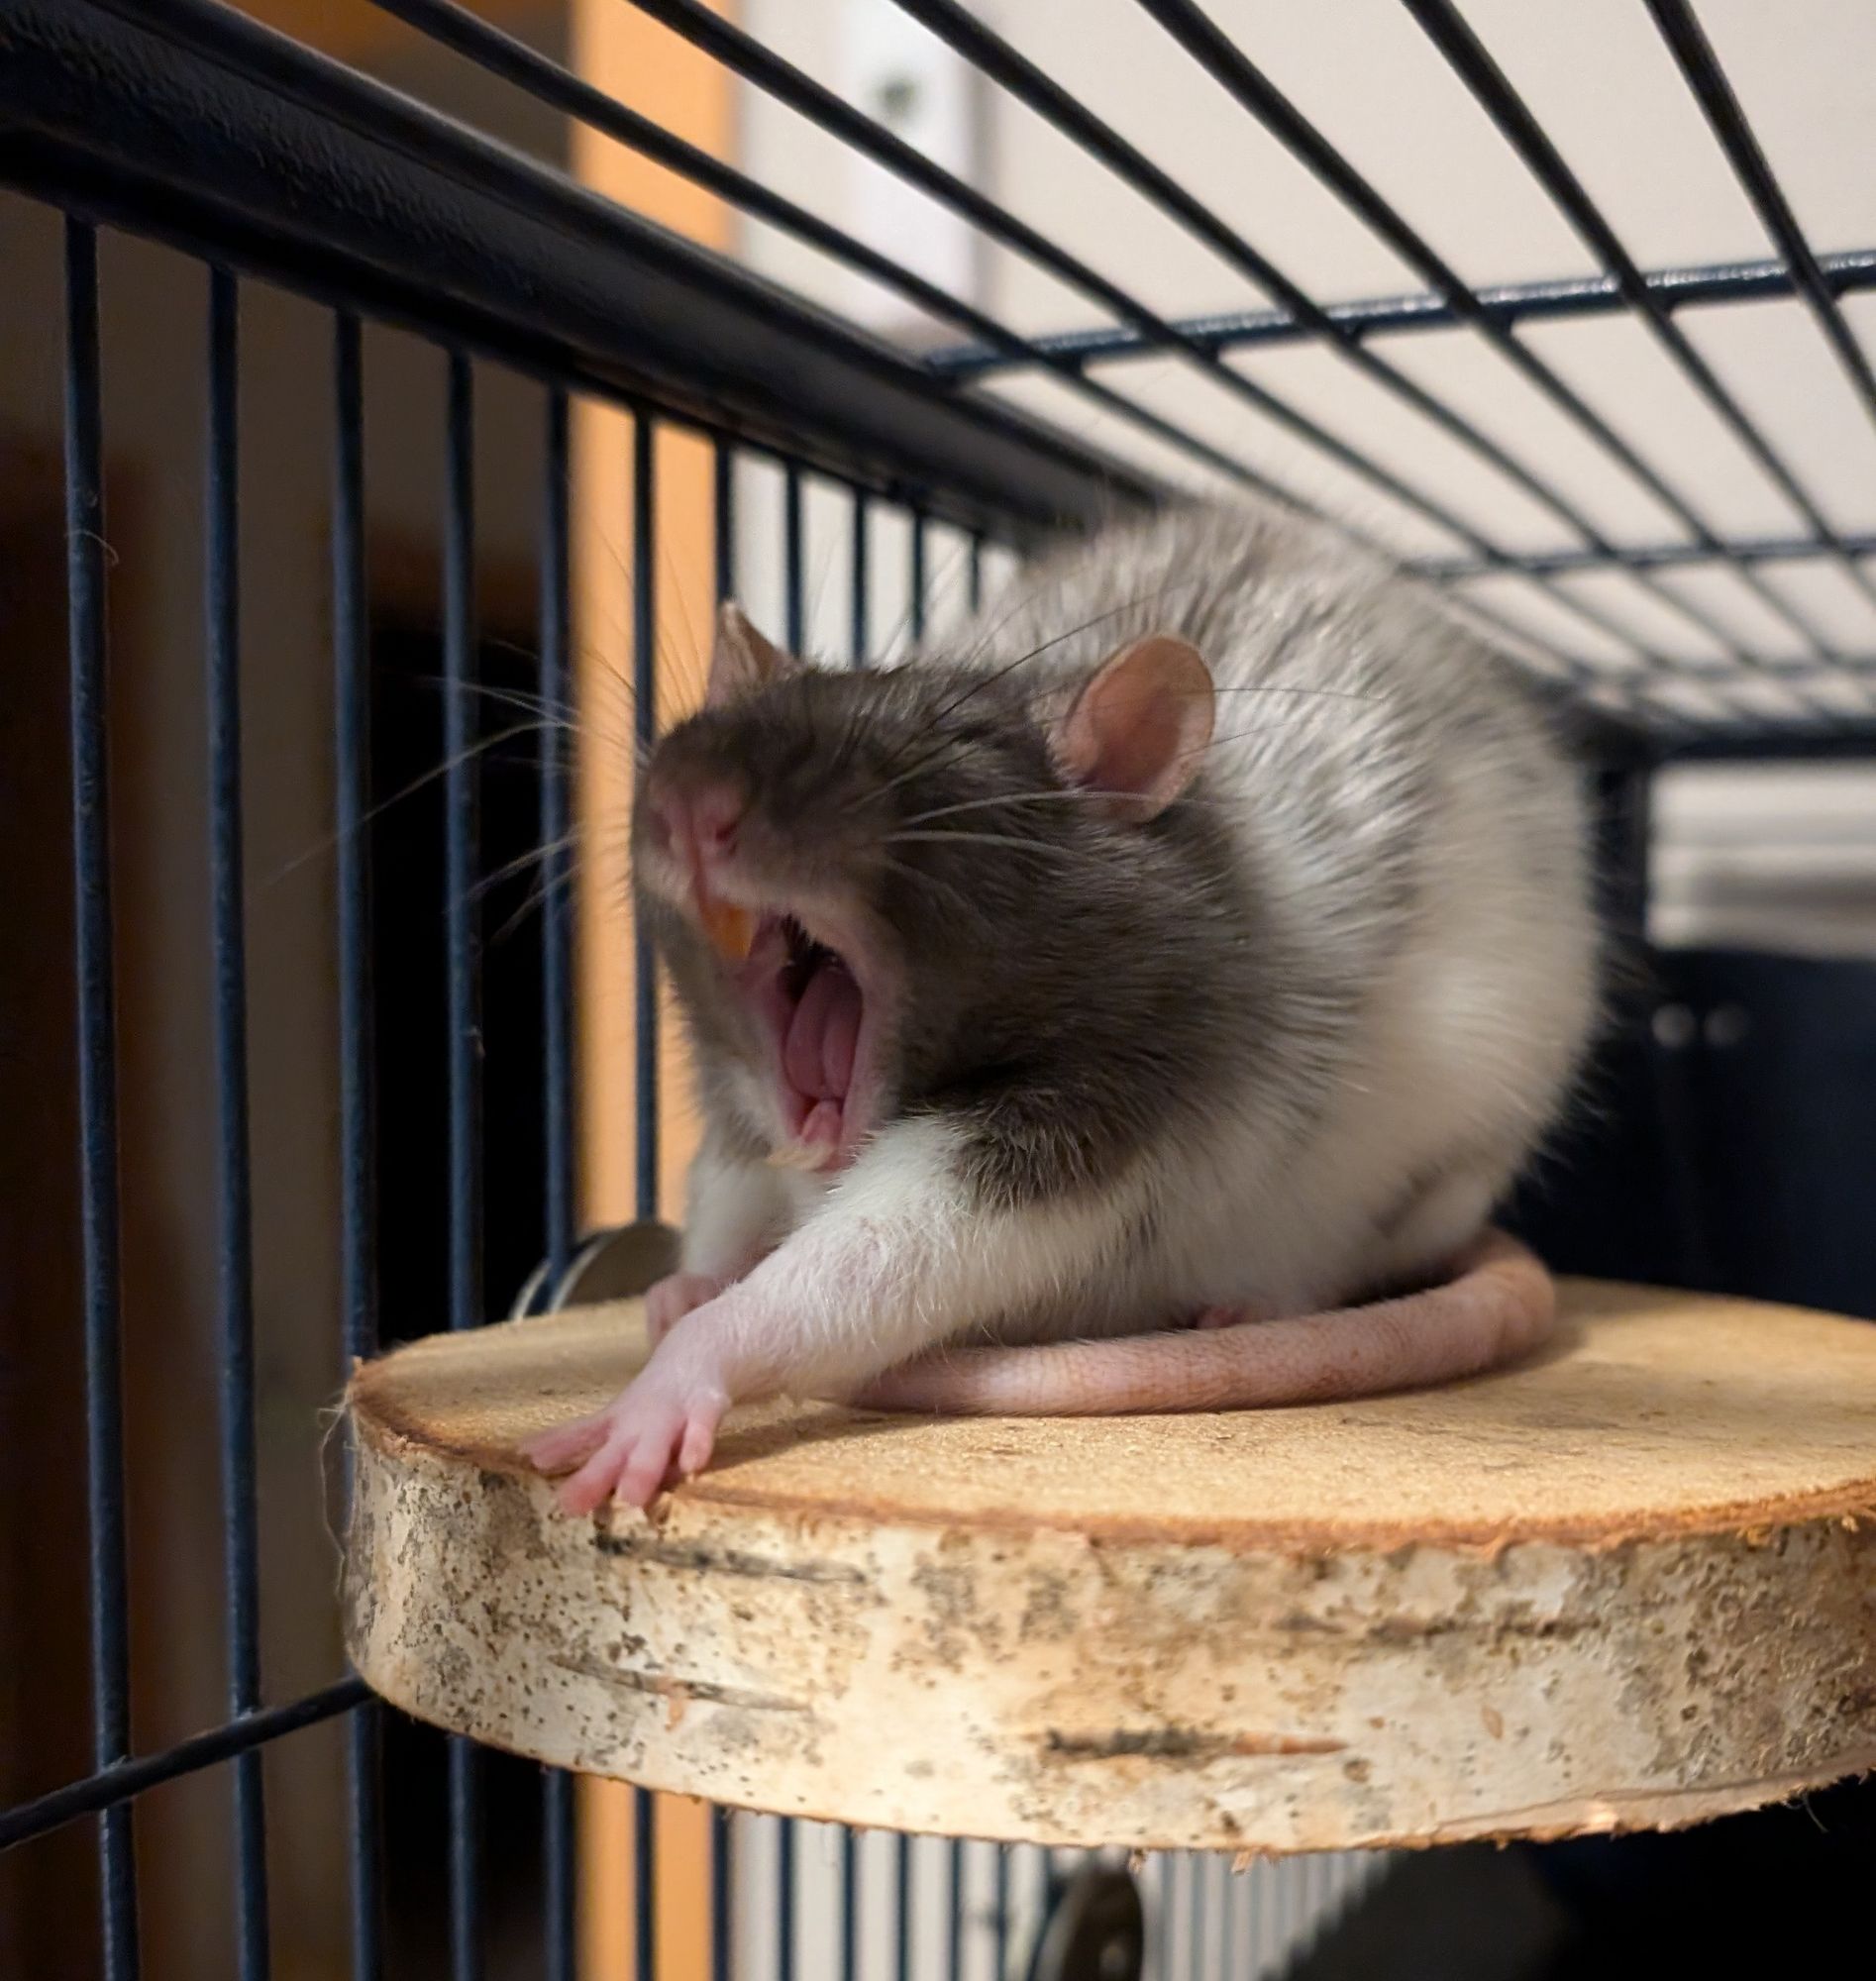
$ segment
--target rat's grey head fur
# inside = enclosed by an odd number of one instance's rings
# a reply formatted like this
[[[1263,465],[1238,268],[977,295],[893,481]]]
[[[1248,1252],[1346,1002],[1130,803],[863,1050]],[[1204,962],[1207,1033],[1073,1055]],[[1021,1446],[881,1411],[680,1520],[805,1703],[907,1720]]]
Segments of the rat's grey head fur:
[[[1040,654],[948,660],[940,653],[896,669],[858,673],[789,666],[691,717],[660,743],[646,786],[731,787],[741,805],[735,860],[754,900],[833,904],[842,925],[864,930],[895,990],[882,1078],[887,1115],[938,1109],[964,1116],[980,1133],[983,1183],[1016,1199],[1101,1179],[1202,1097],[1252,1049],[1259,999],[1255,904],[1247,875],[1195,764],[1178,771],[1179,793],[1146,819],[1127,815],[1065,764],[1060,725],[1097,667],[1065,672]],[[760,1055],[734,981],[693,920],[657,897],[646,902],[704,1054]]]

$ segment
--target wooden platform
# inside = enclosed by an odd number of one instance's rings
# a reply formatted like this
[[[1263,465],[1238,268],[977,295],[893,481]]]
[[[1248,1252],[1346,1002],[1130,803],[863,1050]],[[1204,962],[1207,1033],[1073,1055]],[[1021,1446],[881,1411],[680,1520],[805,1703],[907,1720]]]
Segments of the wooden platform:
[[[905,1419],[819,1407],[771,1406],[732,1416],[714,1469],[653,1510],[569,1519],[512,1454],[518,1436],[605,1401],[644,1353],[636,1306],[623,1303],[422,1341],[361,1371],[351,1391],[360,1461],[348,1569],[348,1643],[366,1680],[418,1717],[545,1760],[752,1808],[915,1829],[1047,1842],[1282,1851],[1678,1825],[1776,1799],[1876,1765],[1876,1326],[1791,1309],[1578,1281],[1558,1344],[1530,1365],[1446,1390],[1356,1404],[1234,1414],[1067,1420]]]

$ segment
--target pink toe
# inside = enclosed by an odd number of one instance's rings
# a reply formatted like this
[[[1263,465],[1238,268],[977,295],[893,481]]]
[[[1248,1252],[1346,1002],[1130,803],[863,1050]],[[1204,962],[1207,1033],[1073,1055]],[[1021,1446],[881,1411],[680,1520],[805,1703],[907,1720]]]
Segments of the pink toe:
[[[631,1440],[615,1439],[606,1443],[575,1473],[561,1486],[559,1496],[563,1509],[573,1513],[588,1513],[608,1497],[632,1448]]]
[[[670,1467],[671,1445],[670,1437],[659,1435],[640,1440],[614,1490],[614,1497],[622,1503],[641,1508],[648,1506],[662,1487]]]

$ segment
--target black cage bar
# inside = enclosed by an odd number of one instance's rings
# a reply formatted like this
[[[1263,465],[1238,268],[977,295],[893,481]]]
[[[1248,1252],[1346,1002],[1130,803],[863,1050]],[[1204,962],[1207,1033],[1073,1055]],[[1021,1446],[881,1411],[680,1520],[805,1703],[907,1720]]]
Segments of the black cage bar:
[[[365,325],[392,325],[442,355],[444,484],[435,493],[442,549],[442,1024],[446,1062],[440,1318],[469,1328],[489,1319],[482,698],[520,710],[533,750],[541,865],[539,1016],[543,1269],[529,1297],[551,1305],[578,1256],[573,894],[576,626],[568,492],[572,400],[600,400],[628,420],[631,743],[655,740],[659,712],[660,443],[684,433],[713,445],[714,596],[735,589],[739,535],[759,525],[743,469],[778,472],[781,630],[792,649],[810,646],[812,542],[824,496],[839,498],[850,587],[843,659],[864,667],[883,645],[872,586],[884,573],[905,598],[914,642],[932,630],[947,586],[979,604],[987,560],[1181,491],[1117,456],[1017,410],[990,381],[1039,376],[1194,472],[1314,513],[1256,458],[1158,410],[1125,383],[1137,361],[1167,358],[1429,524],[1449,548],[1412,562],[1463,610],[1514,635],[1607,755],[1605,830],[1626,932],[1639,927],[1645,893],[1646,790],[1652,771],[1674,760],[1876,755],[1876,638],[1846,652],[1772,578],[1773,568],[1823,560],[1876,607],[1876,531],[1838,528],[1793,463],[1680,327],[1679,312],[1793,298],[1809,312],[1862,413],[1876,422],[1876,376],[1842,299],[1876,287],[1876,247],[1820,253],[1688,0],[1644,0],[1653,26],[1777,253],[1766,260],[1645,271],[1452,0],[1402,0],[1443,59],[1593,255],[1600,273],[1536,283],[1473,283],[1194,0],[1138,0],[1140,11],[1425,284],[1375,301],[1323,302],[1210,203],[957,0],[897,0],[989,87],[1025,106],[1243,280],[1241,307],[1179,317],[1157,307],[697,0],[622,0],[1086,301],[1098,320],[1033,336],[664,129],[454,0],[375,0],[386,13],[553,111],[594,127],[922,309],[947,340],[922,353],[890,343],[677,238],[485,136],[208,0],[0,0],[0,181],[63,214],[64,472],[92,1770],[0,1813],[0,1848],[96,1819],[102,1972],[121,1981],[140,1973],[133,1823],[138,1798],[158,1785],[227,1763],[233,1801],[236,1969],[247,1979],[270,1972],[263,1749],[297,1729],[345,1715],[352,1971],[368,1981],[387,1970],[383,1746],[391,1717],[353,1676],[282,1702],[264,1696],[261,1628],[254,1214],[240,687],[244,642],[265,602],[242,596],[240,431],[243,296],[267,284],[330,311],[331,691],[341,1307],[334,1360],[346,1370],[380,1346],[380,1232],[372,864],[374,789],[365,483]],[[155,1752],[133,1749],[123,1406],[117,1035],[124,1015],[114,967],[99,228],[160,242],[201,264],[206,335],[202,622],[218,1223],[217,1340],[226,1713],[220,1724]],[[1673,462],[1655,461],[1518,334],[1543,321],[1620,314],[1639,325],[1789,503],[1804,527],[1787,535],[1724,531]],[[536,647],[528,685],[484,679],[474,480],[478,367],[499,365],[543,387],[543,497],[535,553]],[[1560,545],[1511,549],[1434,480],[1394,470],[1360,435],[1259,384],[1231,355],[1284,344],[1327,352],[1519,491],[1560,527]],[[1597,521],[1544,464],[1419,382],[1388,342],[1417,329],[1469,330],[1682,530],[1668,541],[1630,542]],[[1162,1859],[1155,1879],[1164,1960],[1176,1943],[1196,1978],[1243,1949],[1271,1973],[1329,1902],[1320,1867],[1275,1880],[1252,1929],[1215,1865]],[[944,1972],[961,1981],[973,1932],[1000,1978],[1034,1935],[1028,1873],[1056,1873],[954,1840],[936,1869]],[[447,1968],[460,1981],[485,1972],[490,1759],[455,1736],[447,1747]],[[891,1843],[891,1909],[868,1962],[862,1838],[843,1830],[832,1874],[838,1973],[908,1975],[924,1916],[912,1838]],[[575,1974],[573,1786],[553,1770],[540,1785],[542,1969],[556,1981]],[[655,967],[635,938],[635,1207],[659,1214],[659,1039]],[[1718,650],[1719,664],[1680,668],[1570,579],[1608,573]],[[1722,613],[1675,589],[1678,571],[1729,572],[1797,639],[1801,659],[1760,652]],[[776,1907],[766,1937],[779,1981],[803,1971],[798,1895],[808,1832],[789,1820],[773,1834]],[[756,1830],[713,1811],[708,1884],[712,1974],[732,1981],[734,1873]],[[1607,641],[1618,668],[1546,649],[1477,586],[1511,582]],[[656,1804],[636,1790],[633,1941],[641,1981],[657,1969]],[[888,516],[906,529],[903,573],[887,571]]]

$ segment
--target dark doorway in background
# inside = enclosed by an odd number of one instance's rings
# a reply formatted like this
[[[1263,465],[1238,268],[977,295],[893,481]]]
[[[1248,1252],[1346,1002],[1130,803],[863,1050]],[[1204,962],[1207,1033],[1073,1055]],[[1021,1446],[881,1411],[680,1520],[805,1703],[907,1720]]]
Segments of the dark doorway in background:
[[[441,628],[402,608],[374,612],[371,627],[371,835],[380,1321],[386,1344],[448,1325],[449,1248],[446,798],[446,688]],[[478,1057],[482,1095],[482,1270],[487,1317],[504,1314],[544,1252],[545,1097],[541,1084],[542,939],[536,867],[541,783],[538,735],[503,696],[535,689],[530,609],[484,627],[468,716],[479,803],[475,918],[483,958]],[[441,1971],[449,1937],[448,1774],[445,1738],[396,1715],[383,1716],[384,1872],[391,1974],[425,1976]],[[540,1834],[539,1769],[505,1755],[476,1753],[482,1808],[480,1888],[491,1981],[533,1970],[538,1960]]]

